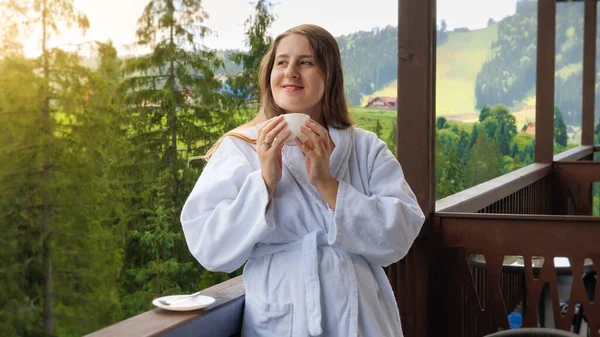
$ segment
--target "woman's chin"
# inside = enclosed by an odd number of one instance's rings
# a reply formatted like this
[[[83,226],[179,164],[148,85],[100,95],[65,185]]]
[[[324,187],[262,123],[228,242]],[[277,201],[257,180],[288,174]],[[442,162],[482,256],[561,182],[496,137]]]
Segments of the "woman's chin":
[[[307,108],[294,105],[283,105],[285,106],[281,106],[281,107],[285,112],[286,113],[304,113],[307,109]]]

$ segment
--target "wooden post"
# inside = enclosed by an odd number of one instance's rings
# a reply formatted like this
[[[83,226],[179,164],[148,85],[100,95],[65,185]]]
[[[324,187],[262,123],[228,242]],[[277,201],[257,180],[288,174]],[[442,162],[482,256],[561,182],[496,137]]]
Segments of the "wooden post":
[[[429,335],[428,327],[431,322],[430,292],[432,279],[430,271],[434,264],[431,258],[430,245],[431,216],[435,210],[435,73],[436,47],[436,0],[398,0],[398,70],[397,103],[397,157],[403,168],[405,177],[418,199],[421,207],[427,218],[419,237],[405,258],[388,269],[388,274],[396,295],[402,321],[404,337],[420,337]]]
[[[552,163],[553,159],[553,139],[554,117],[554,105],[555,39],[556,5],[555,0],[538,0],[537,47],[536,101],[536,120],[535,143],[535,162],[542,163]]]
[[[596,69],[595,65],[596,59],[596,37],[597,9],[596,0],[585,0],[584,29],[584,42],[583,65],[583,87],[582,110],[582,134],[581,145],[594,145],[595,87]]]

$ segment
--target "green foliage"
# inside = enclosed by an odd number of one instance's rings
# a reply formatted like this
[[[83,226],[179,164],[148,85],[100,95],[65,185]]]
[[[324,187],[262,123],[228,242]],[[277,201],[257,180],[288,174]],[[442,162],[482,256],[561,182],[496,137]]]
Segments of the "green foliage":
[[[379,138],[381,138],[382,132],[382,126],[380,122],[380,119],[376,119],[376,124],[374,132],[377,136]]]
[[[41,253],[41,234],[43,228],[40,223],[41,213],[32,203],[40,201],[41,176],[37,173],[42,164],[40,153],[41,142],[32,136],[41,133],[41,102],[37,96],[40,84],[36,75],[33,62],[19,57],[0,57],[0,124],[4,126],[0,136],[0,159],[3,163],[0,167],[0,230],[3,234],[0,238],[0,244],[4,247],[0,251],[0,278],[4,289],[0,294],[0,328],[5,336],[31,336],[43,331],[41,316],[43,308],[40,304],[43,296],[41,287],[44,281]],[[28,83],[28,90],[23,90],[23,83]],[[28,305],[32,301],[38,305]]]
[[[396,155],[397,131],[396,121],[392,121],[392,126],[391,130],[389,134],[388,141],[387,140],[388,147],[393,154]]]
[[[344,77],[345,91],[352,104],[360,107],[362,96],[372,93],[378,90],[388,83],[395,79],[397,75],[397,27],[388,26],[384,28],[375,28],[371,31],[363,31],[341,36],[336,38],[339,46],[344,68]],[[366,68],[364,64],[370,64]]]
[[[554,129],[553,133],[554,137],[554,142],[558,145],[562,146],[563,148],[567,146],[567,142],[568,138],[566,125],[565,125],[561,111],[559,107],[556,104],[554,107]]]
[[[136,247],[135,261],[127,271],[124,285],[127,294],[122,302],[125,312],[128,316],[151,309],[151,299],[164,294],[174,294],[196,289],[194,280],[199,280],[201,276],[200,270],[195,267],[195,261],[185,258],[187,251],[181,247],[187,247],[178,223],[172,220],[176,209],[168,195],[165,196],[166,186],[160,182],[154,186],[156,196],[151,203],[134,210],[137,216],[146,219],[145,224],[131,230],[128,235],[129,247]]]
[[[472,148],[477,140],[478,137],[481,129],[480,125],[476,124],[474,126],[473,124],[473,129],[472,129],[470,141],[469,148]]]
[[[479,132],[471,153],[471,157],[466,169],[466,173],[468,184],[468,186],[473,186],[494,178],[502,174],[503,163],[499,145],[496,137],[490,143],[482,130],[479,131]]]
[[[481,126],[486,135],[488,139],[492,139],[496,134],[498,132],[499,132],[500,127],[499,123],[496,119],[492,118],[491,118],[484,120],[481,124]]]
[[[516,14],[508,17],[498,22],[497,41],[493,42],[490,56],[481,69],[476,79],[475,88],[477,107],[500,104],[512,105],[524,100],[535,93],[536,74],[537,2],[528,0],[518,2]],[[566,124],[577,125],[581,124],[581,92],[582,88],[583,32],[584,8],[583,3],[573,2],[557,4],[556,27],[556,52],[555,103],[560,106],[563,112],[563,117]],[[600,90],[596,88],[596,97],[600,99]],[[600,60],[596,60],[596,70],[600,64]]]
[[[365,108],[349,107],[350,114],[356,122],[356,126],[369,130],[375,133],[377,126],[377,120],[380,120],[381,130],[381,138],[388,143],[388,148],[390,145],[390,139],[384,139],[383,137],[387,136],[389,138],[392,133],[393,126],[396,122],[396,111],[390,110],[376,110]]]
[[[533,138],[530,134],[516,134],[516,119],[504,105],[498,105],[494,107],[484,106],[480,112],[480,122],[473,125],[453,123],[449,127],[440,116],[437,120],[436,131],[436,182],[437,198],[442,198],[491,179],[533,162]],[[441,125],[446,126],[440,129]]]
[[[436,176],[439,172],[439,180],[436,185],[436,198],[440,199],[459,192],[463,190],[465,181],[464,171],[464,167],[461,163],[461,161],[457,156],[456,152],[452,146],[446,155],[436,156],[436,159],[445,160],[445,161],[440,167],[442,168],[438,173],[436,169]]]
[[[463,169],[470,158],[471,148],[469,142],[469,137],[468,133],[464,131],[460,131],[460,136],[455,148],[456,154]]]
[[[501,153],[504,155],[511,155],[510,143],[517,132],[516,127],[516,118],[512,115],[507,107],[503,105],[498,105],[493,108],[486,105],[482,108],[479,118],[483,128],[485,131],[488,139],[497,138],[500,146]]]
[[[448,126],[446,118],[442,116],[438,117],[437,116],[436,123],[436,128],[438,129],[442,129]]]
[[[491,116],[492,111],[491,107],[487,105],[484,105],[480,111],[479,118],[479,122],[483,122],[486,119]]]
[[[243,66],[243,73],[228,77],[228,84],[236,101],[241,101],[241,106],[247,99],[256,102],[260,99],[260,94],[258,80],[258,74],[262,58],[266,54],[272,43],[272,38],[267,32],[276,17],[272,13],[272,4],[265,0],[260,0],[256,3],[254,16],[249,17],[245,23],[246,46],[250,48],[248,52],[237,52],[230,55],[230,58],[235,64]]]
[[[346,35],[340,36],[336,38],[339,46],[344,70],[344,81],[346,94],[353,106],[361,106],[363,96],[369,95],[382,89],[389,83],[397,79],[397,27],[387,26],[383,28],[374,28],[370,31],[361,31]],[[444,21],[438,32],[438,45],[443,43],[449,38]],[[365,64],[370,65],[365,68]]]
[[[121,260],[118,226],[113,228],[114,196],[106,178],[107,168],[102,153],[112,147],[111,136],[99,121],[99,115],[86,113],[91,96],[90,83],[99,83],[100,78],[79,66],[81,59],[75,54],[47,47],[52,38],[60,34],[57,27],[74,24],[85,30],[89,25],[86,17],[75,10],[71,1],[63,0],[9,2],[10,17],[30,25],[17,26],[21,29],[30,29],[34,26],[46,32],[38,41],[42,47],[41,54],[37,59],[25,59],[17,44],[3,44],[0,54],[0,123],[6,128],[0,140],[0,157],[7,165],[0,166],[0,177],[4,191],[0,195],[0,227],[4,234],[2,260],[10,264],[2,267],[3,282],[10,291],[0,295],[2,331],[8,335],[33,336],[78,336],[107,325],[120,317],[120,311],[116,277]],[[13,317],[4,319],[6,314]]]
[[[118,90],[122,95],[122,105],[128,118],[127,129],[128,153],[126,157],[129,165],[136,169],[122,172],[122,179],[130,183],[122,201],[132,209],[127,219],[124,270],[121,280],[124,312],[128,316],[150,308],[151,298],[164,294],[196,291],[204,271],[193,258],[187,249],[179,220],[181,208],[200,172],[195,166],[186,169],[188,158],[202,154],[226,131],[236,126],[238,113],[230,109],[230,103],[220,94],[221,84],[215,77],[214,70],[224,66],[214,51],[203,48],[198,40],[203,38],[208,30],[202,24],[206,16],[199,0],[156,0],[148,3],[139,21],[138,44],[151,49],[149,54],[127,60],[124,69],[125,76]]]

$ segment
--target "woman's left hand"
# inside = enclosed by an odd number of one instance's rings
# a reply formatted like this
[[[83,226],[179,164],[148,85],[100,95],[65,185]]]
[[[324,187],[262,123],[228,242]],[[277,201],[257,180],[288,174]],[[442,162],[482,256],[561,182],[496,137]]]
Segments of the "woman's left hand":
[[[303,143],[297,138],[294,140],[305,155],[305,161],[306,167],[311,184],[316,187],[327,203],[333,208],[335,208],[335,199],[337,195],[338,181],[331,175],[330,168],[330,158],[333,148],[328,131],[316,121],[309,119],[301,128],[301,132],[307,136],[307,140]]]

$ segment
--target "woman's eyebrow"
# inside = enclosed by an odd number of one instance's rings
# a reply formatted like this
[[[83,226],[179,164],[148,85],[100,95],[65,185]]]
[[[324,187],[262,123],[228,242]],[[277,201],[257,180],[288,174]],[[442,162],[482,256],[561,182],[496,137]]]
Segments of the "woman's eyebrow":
[[[311,54],[303,54],[296,57],[301,58],[311,58],[314,56]],[[287,58],[291,57],[287,54],[279,54],[281,55],[277,55],[276,58]]]

